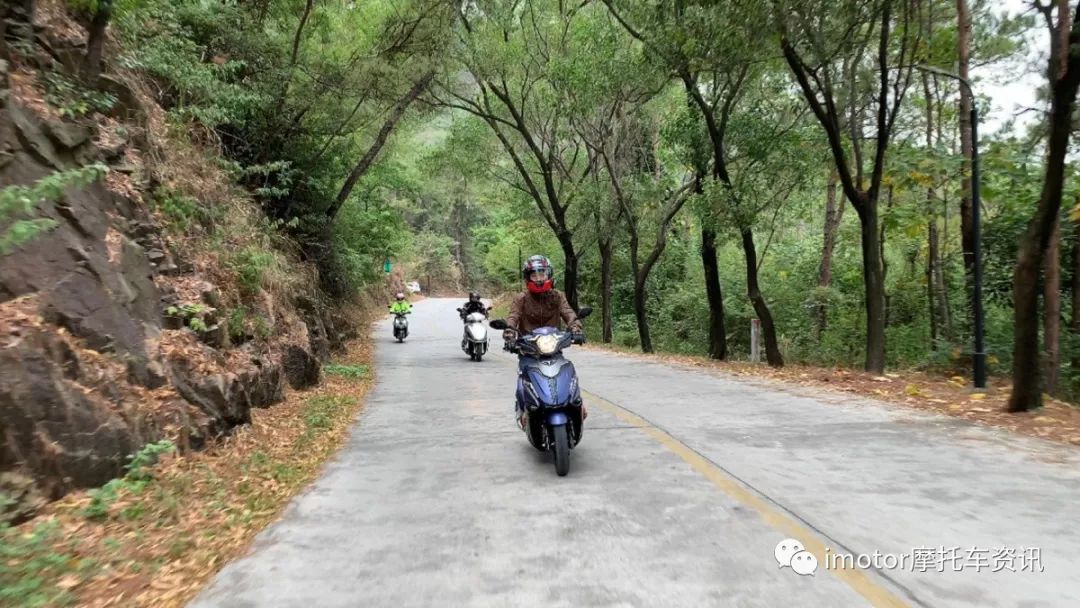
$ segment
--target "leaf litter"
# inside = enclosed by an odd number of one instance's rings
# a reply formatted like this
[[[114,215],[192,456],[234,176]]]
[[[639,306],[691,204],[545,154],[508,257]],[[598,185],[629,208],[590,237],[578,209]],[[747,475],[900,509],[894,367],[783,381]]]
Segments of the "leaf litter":
[[[668,354],[644,354],[608,345],[592,345],[586,347],[636,358],[713,370],[738,377],[762,380],[783,385],[795,385],[839,393],[853,394],[922,410],[964,419],[977,424],[1001,428],[1020,434],[1064,444],[1080,446],[1080,407],[1044,395],[1044,406],[1036,411],[1020,413],[1006,413],[1005,408],[1011,388],[1009,379],[991,378],[987,392],[973,392],[968,378],[958,376],[946,377],[915,371],[879,375],[849,369],[791,365],[776,370],[765,364],[735,361],[715,361],[705,357]]]
[[[374,381],[372,373],[342,375],[325,373],[321,385],[306,391],[288,391],[285,402],[266,409],[252,409],[252,424],[237,428],[229,435],[213,442],[204,450],[183,456],[164,456],[152,470],[153,480],[142,488],[121,487],[103,519],[88,519],[85,510],[92,500],[89,491],[75,492],[48,506],[43,514],[23,525],[0,531],[0,544],[6,548],[26,545],[35,530],[50,530],[43,543],[16,555],[0,572],[0,584],[24,583],[31,578],[48,606],[123,607],[178,607],[188,603],[219,569],[245,551],[256,534],[277,517],[287,502],[318,475],[322,465],[343,442]],[[372,370],[372,343],[367,340],[355,340],[334,364]],[[61,565],[43,571],[23,567],[23,580],[3,580],[5,574],[14,571],[43,558]],[[24,606],[25,598],[7,600],[0,594],[0,606]]]

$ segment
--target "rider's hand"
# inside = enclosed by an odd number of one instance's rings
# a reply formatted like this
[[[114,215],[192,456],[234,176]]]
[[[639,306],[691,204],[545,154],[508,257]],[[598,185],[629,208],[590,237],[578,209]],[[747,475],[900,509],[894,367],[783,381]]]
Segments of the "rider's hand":
[[[585,344],[586,338],[584,332],[580,331],[572,332],[572,339],[573,343],[581,345]]]
[[[515,335],[514,331],[509,329],[503,330],[503,339],[506,341],[510,341],[514,339]]]

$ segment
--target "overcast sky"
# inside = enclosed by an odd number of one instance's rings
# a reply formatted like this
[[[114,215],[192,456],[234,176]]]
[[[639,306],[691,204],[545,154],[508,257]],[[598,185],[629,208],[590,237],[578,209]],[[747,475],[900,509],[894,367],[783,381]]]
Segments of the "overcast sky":
[[[1036,89],[1045,83],[1042,72],[1049,50],[1049,35],[1040,18],[1038,27],[1030,34],[1026,60],[1010,65],[1001,65],[972,70],[977,95],[990,97],[992,109],[987,115],[982,116],[980,122],[984,125],[980,132],[989,135],[1006,125],[1010,119],[1017,115],[1015,129],[1018,134],[1023,127],[1036,119],[1033,113],[1019,114],[1025,108],[1037,106]],[[1030,0],[997,0],[1000,6],[999,10],[1014,14],[1032,10]]]

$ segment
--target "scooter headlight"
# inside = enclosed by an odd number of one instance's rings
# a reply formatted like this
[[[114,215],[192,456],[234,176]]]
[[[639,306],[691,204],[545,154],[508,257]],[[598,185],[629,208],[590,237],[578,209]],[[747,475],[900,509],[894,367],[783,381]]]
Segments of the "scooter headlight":
[[[558,340],[555,335],[543,335],[536,339],[536,346],[539,353],[543,355],[549,355],[555,353],[558,345]]]

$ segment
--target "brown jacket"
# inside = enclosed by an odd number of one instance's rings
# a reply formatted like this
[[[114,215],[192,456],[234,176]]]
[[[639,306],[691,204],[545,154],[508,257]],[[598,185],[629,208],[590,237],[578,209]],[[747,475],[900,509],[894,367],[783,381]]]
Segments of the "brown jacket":
[[[514,299],[508,316],[506,320],[508,326],[522,333],[528,333],[540,327],[559,327],[561,319],[571,331],[581,331],[581,324],[564,294],[560,291],[553,289],[543,294],[536,294],[526,291],[519,294]]]

